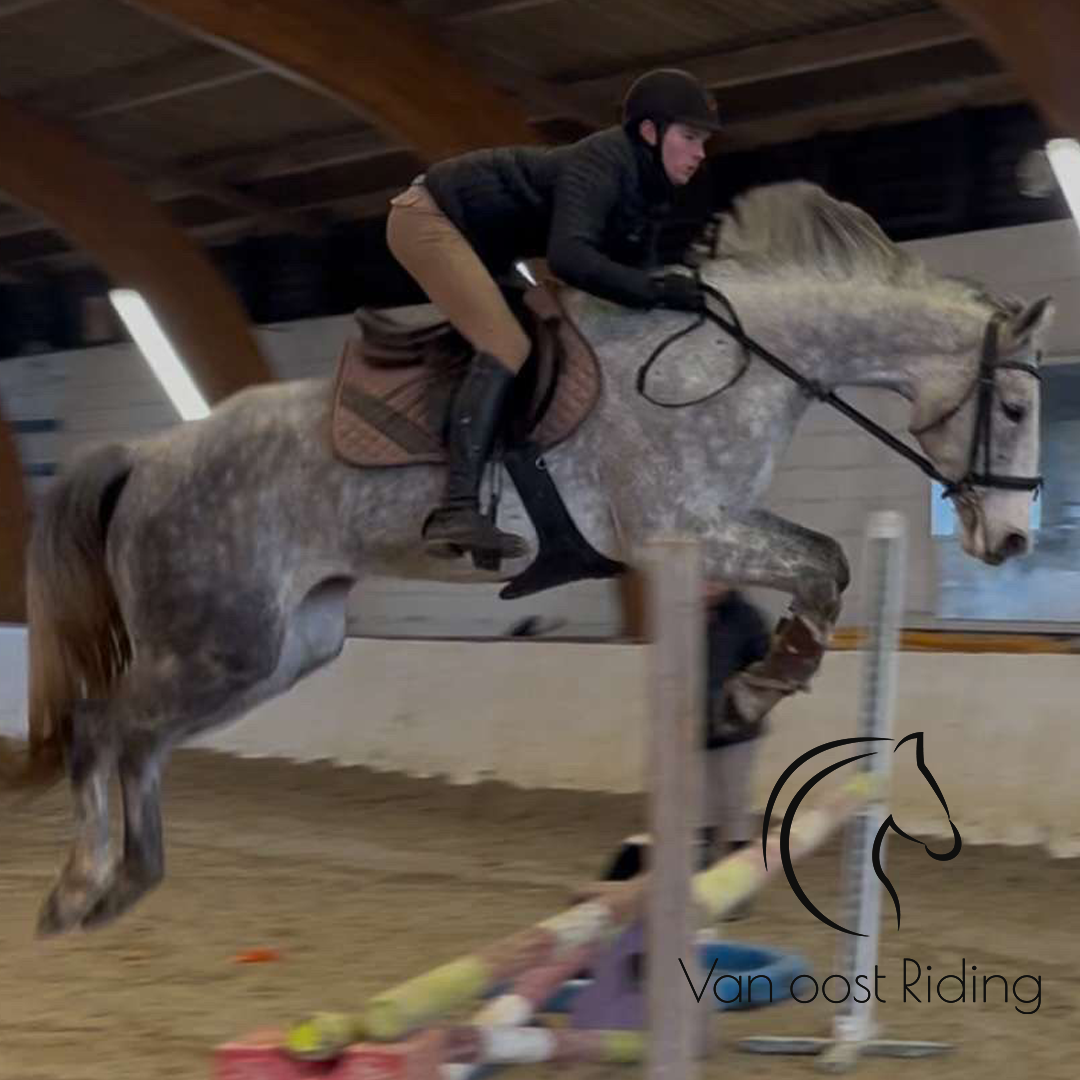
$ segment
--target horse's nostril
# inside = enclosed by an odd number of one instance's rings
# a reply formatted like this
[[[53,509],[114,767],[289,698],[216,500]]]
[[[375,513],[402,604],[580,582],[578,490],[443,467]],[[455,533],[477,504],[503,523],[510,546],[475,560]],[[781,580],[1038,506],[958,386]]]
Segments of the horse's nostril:
[[[1027,538],[1023,533],[1017,532],[1010,532],[1007,536],[1002,546],[1001,551],[1004,557],[1009,558],[1020,557],[1026,553],[1028,544]]]

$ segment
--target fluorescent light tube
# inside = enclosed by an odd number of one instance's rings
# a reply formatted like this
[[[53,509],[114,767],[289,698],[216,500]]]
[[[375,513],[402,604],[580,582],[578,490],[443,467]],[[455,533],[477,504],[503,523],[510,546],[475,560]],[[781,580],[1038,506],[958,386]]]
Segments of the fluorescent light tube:
[[[135,342],[183,420],[201,419],[209,415],[209,408],[149,307],[139,293],[130,289],[114,289],[109,292],[109,298]]]
[[[1060,138],[1048,141],[1046,149],[1048,158],[1075,220],[1080,224],[1080,143],[1070,138]]]
[[[519,260],[514,265],[515,269],[522,275],[529,284],[534,286],[538,284],[534,276],[528,266],[523,260]]]

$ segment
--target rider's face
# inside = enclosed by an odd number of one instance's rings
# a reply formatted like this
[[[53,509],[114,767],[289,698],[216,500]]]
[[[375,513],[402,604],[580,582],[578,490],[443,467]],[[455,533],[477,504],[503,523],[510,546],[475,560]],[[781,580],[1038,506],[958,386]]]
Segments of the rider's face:
[[[685,185],[693,178],[705,157],[705,144],[711,134],[707,131],[679,123],[673,123],[665,130],[661,151],[661,159],[666,173],[671,183],[677,186]],[[651,143],[655,144],[655,129],[653,129]]]

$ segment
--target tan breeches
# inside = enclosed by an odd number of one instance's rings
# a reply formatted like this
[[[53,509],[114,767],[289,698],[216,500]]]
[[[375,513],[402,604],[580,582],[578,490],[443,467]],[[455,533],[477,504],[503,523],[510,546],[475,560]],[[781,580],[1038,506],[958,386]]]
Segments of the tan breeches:
[[[446,319],[478,350],[489,354],[511,370],[518,371],[528,357],[531,347],[528,337],[511,311],[491,275],[460,231],[443,213],[422,184],[414,184],[392,199],[386,234],[391,253],[417,282]]]

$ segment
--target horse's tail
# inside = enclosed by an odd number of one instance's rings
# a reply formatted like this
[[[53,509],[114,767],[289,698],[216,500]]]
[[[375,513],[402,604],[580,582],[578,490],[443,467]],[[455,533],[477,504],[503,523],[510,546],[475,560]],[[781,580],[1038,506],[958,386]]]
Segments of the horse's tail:
[[[44,787],[62,775],[73,707],[80,698],[105,698],[131,658],[131,645],[106,564],[106,536],[113,513],[133,466],[133,453],[127,446],[109,445],[94,452],[53,484],[36,518],[29,547],[27,571],[27,601],[29,664],[29,690],[28,751],[20,755],[5,754],[5,780],[19,787]]]

